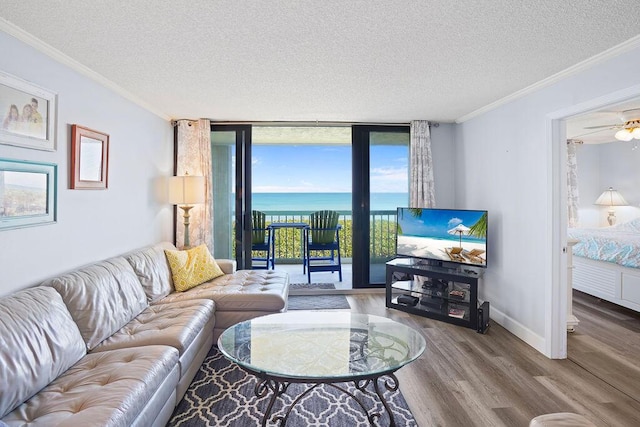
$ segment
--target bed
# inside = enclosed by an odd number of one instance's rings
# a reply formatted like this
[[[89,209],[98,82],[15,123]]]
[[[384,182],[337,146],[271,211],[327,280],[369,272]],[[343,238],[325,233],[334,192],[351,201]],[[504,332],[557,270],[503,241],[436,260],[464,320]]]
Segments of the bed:
[[[585,228],[568,228],[568,238],[578,240],[573,247],[573,270],[572,274],[573,288],[589,294],[640,312],[640,217],[629,222],[610,227],[589,229]]]

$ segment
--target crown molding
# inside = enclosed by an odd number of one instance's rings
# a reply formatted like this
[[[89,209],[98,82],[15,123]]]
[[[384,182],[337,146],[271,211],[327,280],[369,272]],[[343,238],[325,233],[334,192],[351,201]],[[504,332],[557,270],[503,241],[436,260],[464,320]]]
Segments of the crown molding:
[[[553,75],[498,100],[459,118],[454,122],[461,123],[476,117],[522,97],[549,86],[565,78],[575,75],[596,65],[627,52],[640,46],[640,34],[622,43],[591,57]]]
[[[0,18],[0,30],[10,35],[34,48],[66,66],[95,81],[101,85],[115,92],[134,103],[154,114],[168,121],[172,119],[163,112],[158,110],[146,102],[105,77],[89,68],[41,40],[12,23],[1,17]]]

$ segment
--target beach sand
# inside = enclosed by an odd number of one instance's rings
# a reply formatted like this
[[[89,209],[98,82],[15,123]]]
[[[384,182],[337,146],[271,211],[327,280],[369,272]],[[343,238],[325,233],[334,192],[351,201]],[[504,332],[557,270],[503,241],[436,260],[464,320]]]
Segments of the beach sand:
[[[450,240],[432,239],[400,235],[398,238],[398,247],[397,252],[403,254],[413,254],[417,257],[436,259],[447,261],[452,261],[446,250],[460,247],[459,241]],[[481,254],[478,258],[471,258],[465,255],[470,251],[476,249],[485,250],[485,244],[481,243],[475,243],[462,241],[462,246],[463,250],[462,255],[466,262],[471,264],[486,265],[486,253]],[[479,257],[482,261],[482,263],[475,262]]]

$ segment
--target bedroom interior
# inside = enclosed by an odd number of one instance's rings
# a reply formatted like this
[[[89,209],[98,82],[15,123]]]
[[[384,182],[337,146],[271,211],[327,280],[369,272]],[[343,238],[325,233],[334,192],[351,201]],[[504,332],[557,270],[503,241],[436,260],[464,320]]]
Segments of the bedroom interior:
[[[640,153],[637,149],[640,135],[636,139],[634,133],[640,116],[639,101],[635,99],[619,104],[608,106],[567,121],[568,148],[574,142],[575,161],[569,163],[569,172],[573,171],[576,175],[576,190],[568,188],[569,198],[568,238],[579,240],[573,247],[573,288],[635,310],[640,310],[640,274],[638,269],[640,256],[638,249],[640,222],[640,195],[636,185],[640,177],[637,166],[640,159]]]
[[[635,98],[621,103],[608,105],[566,121],[568,153],[575,153],[574,161],[568,161],[568,238],[573,241],[572,271],[569,276],[573,287],[573,323],[576,327],[574,336],[569,337],[567,344],[568,358],[587,367],[593,362],[585,358],[585,342],[599,342],[600,351],[623,354],[640,344],[635,336],[625,332],[640,312],[640,272],[638,268],[640,236],[640,195],[637,184],[640,177],[637,166],[640,161],[637,139],[634,134],[640,114],[640,99]],[[594,327],[591,321],[579,326],[581,314],[588,317],[600,311],[614,310],[607,320],[621,329],[614,332],[604,323]],[[640,378],[640,372],[627,363],[621,370],[630,378]],[[609,373],[595,368],[601,377],[607,377]],[[576,185],[577,190],[571,188],[572,182]],[[573,182],[571,176],[572,171],[575,175]],[[610,362],[611,367],[618,362]]]
[[[435,2],[418,2],[398,11],[389,3],[354,2],[346,8],[342,1],[310,2],[295,8],[283,0],[274,5],[216,2],[213,13],[207,1],[190,2],[189,7],[147,0],[114,7],[75,0],[61,3],[7,2],[0,14],[0,70],[56,92],[58,112],[55,147],[48,151],[0,144],[0,157],[52,162],[59,166],[58,222],[54,225],[2,231],[0,297],[34,285],[53,275],[159,241],[172,240],[176,208],[157,199],[159,184],[174,174],[174,118],[210,117],[218,123],[303,123],[308,126],[324,122],[394,124],[429,118],[442,124],[432,135],[437,200],[448,207],[487,209],[492,215],[490,260],[481,297],[492,304],[492,320],[496,326],[484,339],[430,321],[400,317],[428,334],[436,359],[404,374],[402,390],[412,398],[425,425],[471,425],[476,416],[487,425],[524,425],[534,414],[565,409],[584,411],[593,419],[621,419],[631,426],[640,421],[639,399],[611,386],[618,381],[628,387],[629,379],[581,379],[585,371],[564,359],[567,347],[589,356],[595,345],[581,336],[588,330],[586,320],[569,338],[562,322],[567,289],[562,282],[567,233],[565,181],[558,163],[567,138],[588,139],[587,132],[570,134],[570,126],[588,112],[606,115],[607,120],[589,121],[586,127],[622,124],[618,112],[640,107],[640,20],[631,14],[621,26],[619,9],[588,2],[580,9],[550,0],[534,7],[507,2],[473,2],[464,13],[432,7]],[[605,228],[610,207],[594,204],[609,186],[620,192],[629,206],[613,206],[618,227],[640,216],[636,140],[620,142],[578,145],[579,225],[584,228]],[[72,191],[67,185],[69,164],[68,147],[71,123],[81,123],[111,134],[109,190],[97,192]],[[384,302],[372,295],[352,295],[354,309],[385,314]],[[612,327],[607,337],[622,348],[627,337]],[[582,304],[579,314],[596,312],[600,297]],[[496,45],[484,44],[494,38],[496,26],[508,34]],[[413,35],[414,30],[423,45],[413,52],[407,49]],[[633,269],[619,276],[635,287]],[[622,9],[636,6],[632,0],[616,2]],[[206,34],[190,29],[207,21]],[[610,359],[595,361],[608,369]],[[624,324],[626,315],[610,315]],[[432,408],[420,404],[429,398]],[[578,338],[584,347],[573,346]]]

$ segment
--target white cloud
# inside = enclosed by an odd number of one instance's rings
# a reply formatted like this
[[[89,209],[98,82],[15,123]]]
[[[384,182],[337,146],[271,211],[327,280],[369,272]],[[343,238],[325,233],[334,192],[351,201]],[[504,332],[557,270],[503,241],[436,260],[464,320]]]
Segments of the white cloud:
[[[450,219],[448,223],[448,225],[449,229],[453,228],[463,222],[460,218],[455,218],[455,217],[451,219]]]
[[[382,180],[404,181],[408,182],[408,172],[407,168],[383,167],[385,168],[375,168],[371,169],[371,180],[377,179]]]

